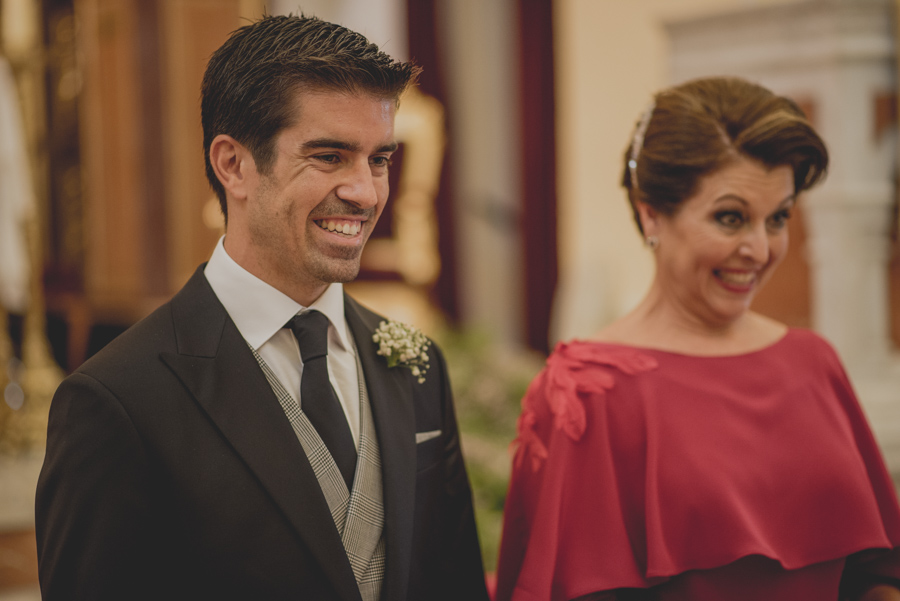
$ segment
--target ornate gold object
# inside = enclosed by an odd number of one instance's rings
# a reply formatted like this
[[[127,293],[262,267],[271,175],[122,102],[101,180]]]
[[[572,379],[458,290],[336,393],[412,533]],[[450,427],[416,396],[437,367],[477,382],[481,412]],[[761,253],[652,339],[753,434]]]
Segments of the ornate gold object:
[[[52,357],[45,331],[44,297],[40,276],[40,243],[37,236],[38,228],[36,214],[32,213],[26,224],[30,270],[29,302],[24,318],[22,352],[21,360],[15,357],[9,337],[7,313],[3,310],[2,337],[0,344],[0,359],[4,368],[2,381],[4,402],[0,404],[0,453],[14,453],[42,447],[46,439],[47,415],[51,399],[64,374]]]
[[[31,0],[4,0],[2,5],[4,41],[3,48],[13,68],[22,116],[27,159],[35,197],[24,223],[29,276],[29,297],[24,317],[21,359],[17,358],[10,338],[8,313],[0,307],[0,385],[2,392],[0,403],[0,453],[24,452],[42,446],[46,437],[47,415],[51,398],[64,374],[52,357],[45,331],[45,306],[42,282],[44,221],[47,209],[45,150],[40,143],[45,131],[42,48],[39,37],[38,5]],[[17,32],[14,38],[9,32]]]
[[[0,386],[2,390],[2,401],[0,405],[0,453],[16,453],[42,447],[45,441],[49,404],[56,389],[63,377],[62,371],[52,358],[45,332],[44,304],[42,287],[35,266],[37,262],[36,219],[33,214],[27,225],[31,271],[30,297],[23,324],[22,358],[16,357],[10,337],[8,313],[0,307]]]

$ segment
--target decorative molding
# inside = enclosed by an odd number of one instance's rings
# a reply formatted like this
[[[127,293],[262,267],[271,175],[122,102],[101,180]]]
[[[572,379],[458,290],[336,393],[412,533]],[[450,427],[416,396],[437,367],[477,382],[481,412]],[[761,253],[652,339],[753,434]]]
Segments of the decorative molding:
[[[758,72],[767,74],[811,68],[832,68],[837,64],[850,62],[892,60],[895,52],[891,19],[887,18],[891,5],[890,0],[804,0],[799,2],[747,9],[688,20],[667,21],[665,25],[671,41],[672,66],[675,81],[710,73]]]

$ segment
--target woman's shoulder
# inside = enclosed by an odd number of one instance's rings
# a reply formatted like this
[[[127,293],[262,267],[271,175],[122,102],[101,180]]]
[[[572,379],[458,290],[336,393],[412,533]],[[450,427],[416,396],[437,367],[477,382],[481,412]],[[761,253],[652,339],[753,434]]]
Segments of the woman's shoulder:
[[[612,367],[624,373],[633,374],[649,371],[658,366],[651,350],[630,344],[594,339],[573,339],[568,341],[558,343],[547,360],[547,368],[579,372],[598,366]]]
[[[775,349],[781,359],[788,361],[799,370],[813,372],[820,376],[824,373],[835,374],[842,378],[846,378],[844,364],[837,351],[829,341],[822,335],[810,329],[802,328],[791,328],[781,344]]]
[[[659,366],[656,358],[644,350],[623,345],[583,340],[572,340],[558,343],[548,358],[545,367],[532,382],[522,401],[522,412],[519,418],[517,444],[530,449],[536,457],[543,458],[547,450],[539,439],[551,436],[553,431],[560,432],[573,441],[581,440],[586,428],[586,404],[588,397],[594,402],[600,401],[621,382],[622,378],[651,372]]]
[[[544,394],[555,397],[563,395],[569,398],[574,398],[583,393],[603,394],[614,386],[617,379],[622,375],[632,376],[656,370],[660,364],[651,351],[628,345],[590,340],[575,339],[567,342],[558,343],[548,358],[543,373]]]
[[[835,354],[836,352],[830,342],[822,335],[811,329],[799,327],[790,327],[785,336],[785,346],[794,349],[798,347],[803,347],[809,350],[815,350],[822,353]]]

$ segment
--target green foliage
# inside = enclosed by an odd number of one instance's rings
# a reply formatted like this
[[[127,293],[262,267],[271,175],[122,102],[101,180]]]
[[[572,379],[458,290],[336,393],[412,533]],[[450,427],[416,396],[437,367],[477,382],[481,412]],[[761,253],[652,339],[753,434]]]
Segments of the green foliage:
[[[487,335],[472,331],[444,332],[438,339],[446,357],[456,405],[466,463],[472,485],[480,538],[486,571],[496,570],[504,505],[510,472],[510,456],[509,447],[516,434],[516,422],[520,409],[520,403],[529,383],[543,366],[544,357],[538,353],[500,348],[492,343]]]

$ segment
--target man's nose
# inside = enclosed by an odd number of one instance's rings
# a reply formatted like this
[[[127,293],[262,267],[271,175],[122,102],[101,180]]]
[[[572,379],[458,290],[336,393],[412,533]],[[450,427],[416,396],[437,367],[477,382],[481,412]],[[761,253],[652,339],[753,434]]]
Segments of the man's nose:
[[[336,188],[336,193],[339,198],[361,208],[366,209],[376,206],[378,202],[378,193],[375,176],[367,161],[358,161],[345,171],[345,180]]]

